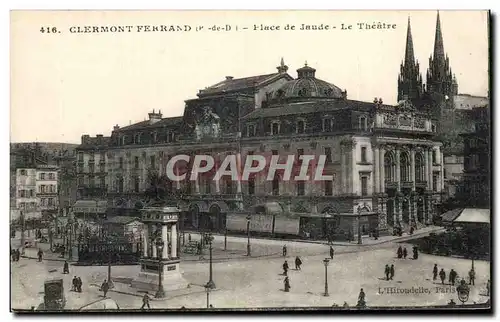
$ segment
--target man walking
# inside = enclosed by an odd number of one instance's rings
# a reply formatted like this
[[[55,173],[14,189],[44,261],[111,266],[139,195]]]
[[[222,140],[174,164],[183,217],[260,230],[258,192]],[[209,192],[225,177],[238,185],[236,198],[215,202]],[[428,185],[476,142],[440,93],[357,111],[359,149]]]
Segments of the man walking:
[[[474,269],[471,269],[469,272],[469,285],[475,285],[475,273]]]
[[[102,296],[105,297],[106,297],[107,293],[109,289],[109,285],[107,281],[108,280],[104,280],[103,285],[102,283],[101,290],[102,290],[104,295]]]
[[[437,264],[435,264],[433,270],[433,280],[434,282],[437,278],[438,274],[438,269]]]
[[[401,246],[400,245],[397,251],[397,258],[400,259],[403,257],[403,251]]]
[[[284,257],[288,256],[287,255],[287,247],[288,246],[284,245],[282,251],[283,258]]]
[[[330,254],[330,258],[333,259],[334,254],[334,250],[332,246],[330,246],[330,251],[329,249]]]
[[[284,281],[284,290],[285,292],[289,292],[290,288],[291,288],[288,276],[287,276]]]
[[[71,291],[72,291],[76,292],[77,290],[77,282],[78,284],[77,278],[75,275],[74,278],[72,280],[72,287]]]
[[[386,277],[387,282],[388,281],[390,276],[390,268],[388,264],[386,264],[384,272]]]
[[[408,254],[406,246],[403,250],[403,258],[406,259]]]
[[[395,276],[395,271],[394,264],[392,264],[390,268],[390,280],[393,280],[394,274]]]
[[[69,266],[67,262],[68,261],[65,261],[63,267],[63,274],[69,274]]]
[[[77,277],[77,291],[81,293],[82,291],[82,283],[83,285],[81,278],[82,277]]]
[[[43,252],[40,248],[37,254],[38,256],[38,261],[41,262],[42,262],[43,254]]]
[[[301,266],[302,262],[299,256],[297,256],[295,260],[295,269],[297,270],[301,270]]]
[[[283,275],[287,276],[287,273],[289,266],[286,260],[285,261],[283,265]]]
[[[451,269],[449,275],[449,279],[450,285],[455,285],[455,281],[458,274],[453,270],[455,269]]]
[[[149,296],[147,291],[144,295],[142,300],[143,302],[141,309],[142,311],[147,305],[148,309],[150,309],[150,305],[149,300],[150,302]]]
[[[440,278],[442,282],[443,285],[444,283],[445,278],[446,280],[446,274],[443,268],[442,268],[439,273]]]

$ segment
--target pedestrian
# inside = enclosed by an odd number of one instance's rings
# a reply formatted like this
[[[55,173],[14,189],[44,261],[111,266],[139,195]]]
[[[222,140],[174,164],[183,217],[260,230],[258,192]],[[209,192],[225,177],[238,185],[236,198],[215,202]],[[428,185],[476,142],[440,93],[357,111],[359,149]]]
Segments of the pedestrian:
[[[397,258],[400,259],[401,259],[403,255],[403,251],[401,246],[400,245],[397,251]]]
[[[490,280],[488,279],[486,286],[487,294],[486,296],[490,296]]]
[[[77,291],[77,287],[78,281],[76,276],[74,276],[74,278],[72,280],[72,287],[71,291],[75,291],[75,292]]]
[[[330,254],[330,258],[333,259],[334,254],[334,250],[332,246],[330,246],[330,251],[329,249]]]
[[[406,259],[408,254],[408,252],[406,246],[403,250],[403,258]]]
[[[15,254],[16,258],[16,261],[19,261],[20,259],[20,254],[21,256],[19,249],[16,250],[16,256]]]
[[[291,288],[289,280],[289,277],[287,276],[284,281],[284,290],[285,292],[289,292],[290,288]]]
[[[437,264],[435,264],[433,270],[433,281],[437,279],[438,273],[438,269]]]
[[[103,284],[101,286],[101,290],[102,290],[104,294],[103,297],[106,297],[107,293],[109,289],[109,285],[107,281],[108,280],[104,280]]]
[[[77,291],[81,293],[82,291],[82,283],[83,285],[81,278],[82,277],[78,277],[77,280]]]
[[[442,282],[443,285],[444,283],[445,278],[446,280],[446,274],[443,268],[442,267],[439,273],[440,278]]]
[[[410,235],[413,235],[414,231],[414,227],[412,226],[411,225],[410,231]]]
[[[69,274],[69,266],[67,262],[68,261],[65,261],[63,267],[63,274]]]
[[[12,261],[15,262],[16,260],[16,250],[12,249],[10,254],[11,254]]]
[[[390,280],[393,280],[394,274],[395,276],[395,271],[394,264],[392,264],[390,268]]]
[[[473,268],[469,271],[469,285],[475,285],[475,272]]]
[[[418,259],[418,249],[415,245],[413,248],[413,258],[414,260]]]
[[[366,305],[365,296],[365,294],[362,287],[358,296],[358,301],[357,306],[360,307],[365,307]]]
[[[386,264],[384,272],[386,277],[387,282],[389,280],[390,272],[390,268],[388,264]]]
[[[284,245],[282,251],[283,258],[284,257],[288,256],[287,255],[287,247],[288,246]]]
[[[142,301],[143,303],[141,309],[141,310],[145,308],[145,306],[147,306],[149,310],[150,308],[150,302],[149,304],[150,299],[148,293],[149,292],[146,292],[143,297]]]
[[[37,254],[38,256],[38,261],[41,262],[42,262],[43,254],[43,252],[40,248]]]
[[[297,270],[301,270],[301,266],[302,262],[299,256],[297,256],[295,260],[295,269]]]
[[[287,276],[287,272],[289,268],[289,266],[286,260],[285,261],[283,265],[283,275]]]
[[[455,269],[451,269],[449,275],[449,279],[450,285],[455,285],[455,281],[458,274],[453,270]]]

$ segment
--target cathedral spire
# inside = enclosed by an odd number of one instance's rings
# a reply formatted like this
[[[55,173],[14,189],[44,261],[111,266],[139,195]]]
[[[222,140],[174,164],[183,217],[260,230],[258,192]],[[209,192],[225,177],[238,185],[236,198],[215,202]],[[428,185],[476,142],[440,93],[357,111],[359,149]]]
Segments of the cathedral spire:
[[[419,66],[415,59],[413,40],[411,30],[411,26],[410,17],[408,17],[408,22],[406,40],[405,56],[400,68],[400,73],[398,77],[398,95],[397,97],[398,101],[408,99],[414,103],[412,104],[418,105],[421,98],[423,89],[422,82],[422,78],[419,70]]]
[[[434,48],[433,59],[435,63],[442,64],[444,65],[445,61],[445,57],[443,40],[440,21],[439,10],[437,13],[436,27],[435,34]]]
[[[415,60],[414,53],[413,42],[412,38],[411,29],[410,17],[408,17],[407,35],[406,42],[405,60],[404,63],[406,65],[414,65]]]

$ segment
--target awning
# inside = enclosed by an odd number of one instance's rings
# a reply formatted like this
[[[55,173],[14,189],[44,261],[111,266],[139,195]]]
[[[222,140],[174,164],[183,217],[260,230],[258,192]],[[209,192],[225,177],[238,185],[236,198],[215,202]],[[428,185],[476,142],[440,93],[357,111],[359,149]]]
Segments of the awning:
[[[283,209],[281,205],[277,202],[268,202],[263,204],[257,205],[254,208],[254,209],[256,213],[263,213],[271,215],[272,214],[281,214],[283,213]]]
[[[484,223],[489,224],[490,222],[490,210],[488,209],[469,208],[465,208],[462,212],[454,221],[456,223]]]
[[[470,208],[457,208],[459,209],[454,209],[444,213],[441,217],[442,217],[443,222],[454,223],[483,223],[490,224],[490,209]]]
[[[72,211],[76,213],[105,213],[107,208],[107,201],[103,201],[101,200],[97,201],[93,200],[78,200],[80,201],[76,201],[72,208]]]

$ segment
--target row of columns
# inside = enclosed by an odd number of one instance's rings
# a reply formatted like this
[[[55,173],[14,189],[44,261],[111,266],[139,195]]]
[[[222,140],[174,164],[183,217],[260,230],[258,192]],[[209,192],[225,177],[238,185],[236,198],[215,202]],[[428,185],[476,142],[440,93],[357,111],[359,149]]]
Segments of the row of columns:
[[[418,218],[418,205],[417,198],[409,198],[407,205],[408,209],[408,223],[417,222],[429,224],[431,216],[429,210],[430,212],[430,202],[431,202],[428,198],[422,197],[423,199],[421,204],[422,206],[422,218],[421,222]],[[392,220],[394,224],[398,222],[402,223],[405,222],[403,215],[403,198],[396,198],[391,200],[395,203],[393,203],[393,220]],[[380,202],[379,209],[385,209],[385,212],[387,212],[387,203],[390,200]]]
[[[173,259],[177,258],[177,223],[170,223],[165,224],[161,224],[161,237],[164,243],[163,253],[161,255],[161,259]],[[158,258],[157,250],[154,238],[150,238],[150,234],[152,230],[152,224],[145,224],[143,228],[143,239],[143,257],[147,258],[150,257],[154,258]],[[151,256],[148,255],[148,250],[151,245],[152,247]],[[170,240],[171,245],[170,250],[170,255],[168,244]],[[170,237],[169,236],[169,227],[171,228]]]

